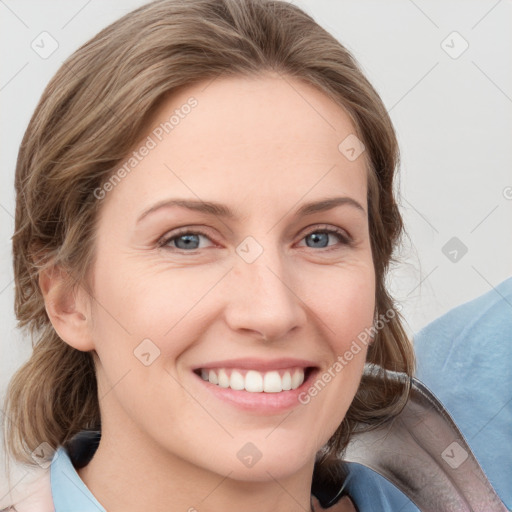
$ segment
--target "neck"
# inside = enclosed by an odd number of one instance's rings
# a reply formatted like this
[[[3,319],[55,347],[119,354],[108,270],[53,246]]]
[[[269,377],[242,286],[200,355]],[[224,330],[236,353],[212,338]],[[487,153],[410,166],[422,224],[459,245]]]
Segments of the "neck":
[[[112,436],[107,421],[102,426],[102,436],[97,450],[89,464],[78,471],[79,476],[104,508],[110,512],[139,512],[144,509],[159,512],[185,511],[194,512],[205,510],[212,512],[227,512],[243,510],[247,512],[294,512],[311,511],[311,482],[314,464],[314,460],[293,475],[277,479],[268,474],[268,478],[257,481],[243,481],[233,478],[232,471],[224,475],[215,473],[168,453],[161,447],[141,435],[137,435],[128,428],[117,429]]]

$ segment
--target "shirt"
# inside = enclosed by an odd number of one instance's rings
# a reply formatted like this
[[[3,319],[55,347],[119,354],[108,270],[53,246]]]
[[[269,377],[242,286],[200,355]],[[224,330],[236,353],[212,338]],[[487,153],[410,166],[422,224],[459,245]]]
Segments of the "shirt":
[[[61,446],[56,452],[52,461],[51,468],[51,490],[54,503],[55,512],[75,511],[80,512],[107,512],[100,503],[99,503],[77,473],[65,448]]]

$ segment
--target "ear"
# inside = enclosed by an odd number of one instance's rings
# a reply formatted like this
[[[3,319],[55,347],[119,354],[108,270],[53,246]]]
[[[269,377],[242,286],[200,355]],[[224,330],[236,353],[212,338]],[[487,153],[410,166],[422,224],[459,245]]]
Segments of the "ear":
[[[39,285],[44,298],[46,311],[55,330],[61,339],[74,348],[81,351],[89,351],[95,349],[91,333],[91,326],[90,301],[87,292],[80,286],[73,287],[69,273],[65,271],[59,266],[53,266],[48,269],[42,270],[39,275]]]

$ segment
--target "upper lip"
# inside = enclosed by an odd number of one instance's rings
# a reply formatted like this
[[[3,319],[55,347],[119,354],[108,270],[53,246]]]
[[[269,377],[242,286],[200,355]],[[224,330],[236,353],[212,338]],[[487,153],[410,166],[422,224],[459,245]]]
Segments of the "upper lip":
[[[317,367],[316,363],[309,360],[293,358],[282,358],[270,360],[266,360],[258,358],[240,358],[236,359],[223,360],[211,362],[195,367],[194,370],[205,369],[228,368],[235,368],[262,371],[262,372],[266,371],[300,367],[304,368],[311,367]]]

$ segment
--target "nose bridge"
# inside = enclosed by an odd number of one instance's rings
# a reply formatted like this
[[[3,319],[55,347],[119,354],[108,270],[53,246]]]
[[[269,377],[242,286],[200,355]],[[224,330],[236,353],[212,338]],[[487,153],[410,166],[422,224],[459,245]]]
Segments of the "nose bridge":
[[[243,329],[256,331],[268,339],[283,337],[287,332],[305,321],[305,313],[300,299],[294,291],[294,279],[277,244],[268,242],[265,246],[249,236],[237,248],[232,275],[232,293],[228,309],[228,321],[233,329]],[[273,236],[268,236],[266,240],[270,240]]]

